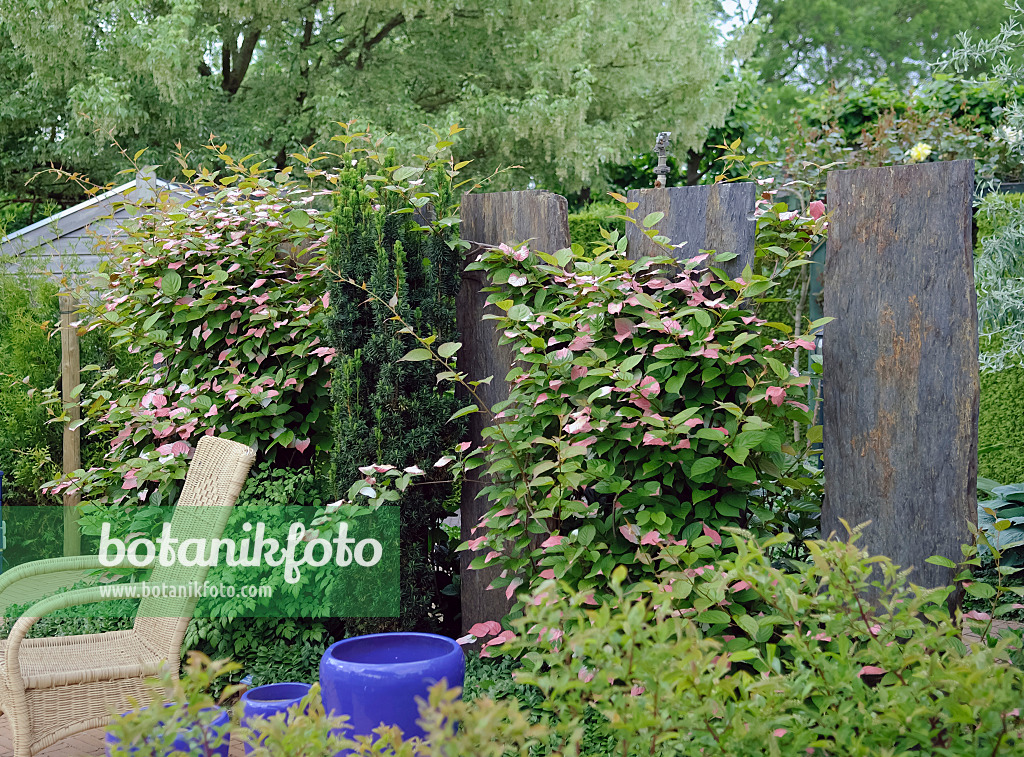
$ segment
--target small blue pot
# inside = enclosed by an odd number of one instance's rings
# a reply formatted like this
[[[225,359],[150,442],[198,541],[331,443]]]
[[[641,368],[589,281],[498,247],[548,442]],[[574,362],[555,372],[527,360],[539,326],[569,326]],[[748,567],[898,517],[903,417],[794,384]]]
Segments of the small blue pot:
[[[463,687],[465,673],[465,658],[462,649],[454,640],[440,635],[402,632],[367,635],[342,640],[328,648],[322,658],[320,668],[321,691],[325,710],[334,716],[347,715],[353,727],[346,735],[368,735],[381,724],[400,727],[405,738],[425,736],[417,721],[420,715],[416,698],[428,699],[430,687],[444,679],[449,688]]]
[[[311,685],[303,683],[278,683],[251,688],[242,695],[241,700],[243,711],[241,722],[243,726],[251,727],[250,721],[259,718],[267,719],[279,713],[286,713],[293,707],[300,704],[302,699],[309,693]],[[259,743],[258,735],[251,746],[250,742],[244,745],[245,754],[250,754]]]
[[[178,721],[174,724],[178,727],[179,733],[173,743],[170,753],[178,752],[191,753],[201,747],[203,736],[199,722]],[[209,757],[228,757],[230,735],[229,731],[230,721],[230,714],[219,707],[220,713],[208,726],[210,734],[215,736],[223,734],[224,738],[222,745],[211,752]],[[105,738],[105,752],[107,757],[111,757],[114,746],[120,743],[119,739],[107,731]],[[138,752],[138,747],[131,747],[130,752]],[[161,725],[168,725],[165,721]]]

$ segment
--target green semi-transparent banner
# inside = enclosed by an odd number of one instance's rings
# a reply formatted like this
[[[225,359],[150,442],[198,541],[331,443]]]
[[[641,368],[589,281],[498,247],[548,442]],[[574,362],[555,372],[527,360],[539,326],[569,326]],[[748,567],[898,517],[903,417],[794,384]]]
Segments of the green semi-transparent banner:
[[[234,508],[215,506],[143,506],[130,509],[92,510],[81,515],[82,558],[64,559],[64,507],[3,507],[5,537],[0,576],[0,610],[7,626],[23,614],[45,616],[48,622],[65,618],[95,619],[90,630],[106,630],[103,620],[128,621],[134,617],[265,618],[344,618],[397,617],[399,613],[399,508],[395,506],[365,507],[343,504],[323,507],[256,505]]]

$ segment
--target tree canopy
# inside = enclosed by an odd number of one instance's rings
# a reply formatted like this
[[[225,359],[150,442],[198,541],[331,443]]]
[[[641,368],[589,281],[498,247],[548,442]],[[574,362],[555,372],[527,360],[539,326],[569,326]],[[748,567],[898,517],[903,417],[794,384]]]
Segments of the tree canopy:
[[[731,59],[705,0],[570,0],[556,4],[523,0],[115,0],[91,1],[0,0],[0,88],[6,93],[0,105],[0,189],[30,197],[60,197],[68,188],[48,185],[45,177],[25,189],[25,180],[50,163],[107,182],[123,164],[110,146],[113,138],[129,153],[148,146],[146,161],[167,163],[176,142],[194,150],[214,134],[237,154],[250,152],[284,165],[292,154],[335,133],[334,122],[357,119],[376,130],[419,138],[423,125],[444,128],[454,122],[467,126],[458,154],[475,159],[478,176],[505,164],[525,167],[509,181],[570,191],[602,182],[604,166],[629,160],[663,130],[672,131],[679,150],[701,145],[710,126],[721,124],[735,99],[725,75]]]
[[[976,35],[991,36],[1008,15],[1001,0],[758,0],[754,17],[761,19],[765,32],[760,39],[758,55],[765,81],[803,85],[876,81],[884,76],[900,84],[912,84],[928,73],[928,67],[954,46],[957,34],[963,31]]]

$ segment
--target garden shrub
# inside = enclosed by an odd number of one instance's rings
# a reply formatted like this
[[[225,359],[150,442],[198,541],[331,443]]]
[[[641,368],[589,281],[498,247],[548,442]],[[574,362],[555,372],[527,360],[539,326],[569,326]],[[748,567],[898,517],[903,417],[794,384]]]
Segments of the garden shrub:
[[[312,658],[333,640],[332,630],[339,632],[338,622],[324,616],[330,604],[307,597],[295,599],[295,611],[288,618],[254,617],[256,603],[274,601],[277,608],[288,588],[280,571],[269,565],[246,570],[246,582],[274,588],[274,600],[235,598],[201,599],[185,637],[182,651],[197,650],[215,658],[230,657],[243,666],[242,674],[252,673],[258,684],[278,675],[308,676]],[[310,511],[327,503],[333,493],[333,483],[310,467],[295,469],[276,468],[269,460],[255,465],[240,493],[225,532],[241,535],[242,523],[262,521],[270,529],[296,521],[308,522]],[[222,564],[210,569],[207,579],[212,585],[231,585],[235,568]],[[327,583],[335,568],[329,565],[320,568],[306,567],[303,580]]]
[[[56,285],[13,273],[0,274],[0,383],[0,470],[4,471],[4,500],[7,505],[31,505],[54,501],[39,494],[39,485],[52,477],[60,460],[62,432],[58,426],[46,424],[49,416],[42,396],[31,391],[32,387],[48,386],[58,379],[60,371],[60,339],[50,337],[50,332],[60,320]]]
[[[76,472],[72,483],[82,491],[83,527],[97,531],[99,519],[112,521],[115,535],[124,533],[137,514],[130,505],[170,503],[176,499],[197,438],[213,433],[254,446],[278,467],[303,466],[330,444],[329,364],[335,351],[325,344],[324,319],[329,300],[321,277],[327,226],[318,219],[313,189],[303,189],[284,171],[271,180],[266,169],[232,160],[220,145],[213,150],[224,171],[185,171],[194,177],[194,196],[181,206],[168,199],[152,212],[125,222],[115,265],[100,270],[108,285],[89,328],[106,330],[114,342],[145,358],[140,371],[131,374],[105,369],[83,394],[83,422],[90,433],[114,433],[102,465]],[[56,489],[73,484],[66,479]]]
[[[552,580],[525,597],[524,613],[485,650],[502,656],[497,666],[469,660],[466,699],[437,683],[420,712],[427,738],[404,740],[395,728],[381,726],[370,739],[331,741],[341,722],[324,712],[317,687],[293,714],[261,724],[267,757],[336,753],[385,757],[608,755],[668,757],[672,755],[794,755],[862,757],[938,754],[954,756],[1019,754],[1022,744],[1024,671],[1006,661],[1022,643],[1015,633],[968,650],[960,640],[960,622],[985,624],[986,613],[950,616],[945,601],[950,589],[925,590],[907,583],[907,575],[884,558],[867,556],[854,542],[810,542],[811,561],[783,571],[773,564],[772,553],[792,536],[784,533],[761,543],[735,530],[735,554],[700,572],[667,563],[647,580],[630,582],[626,566],[614,567],[607,579],[609,603],[594,608],[589,594]],[[215,702],[208,692],[233,666],[193,656],[184,679],[155,686],[149,708],[111,725],[125,756],[133,738],[143,757],[169,733],[161,704],[170,702],[179,716],[195,718]],[[730,634],[714,637],[717,622],[700,619],[700,613],[715,613],[728,619]],[[250,734],[233,724],[232,738],[245,741]],[[861,595],[872,588],[878,601],[865,604]]]
[[[713,272],[697,270],[698,257],[681,272],[671,259],[626,262],[619,239],[612,233],[608,250],[541,252],[520,261],[526,250],[485,252],[477,264],[498,287],[489,298],[507,314],[496,323],[521,358],[510,374],[513,391],[488,434],[492,445],[489,470],[500,482],[487,491],[494,505],[486,517],[487,536],[477,540],[499,554],[508,576],[502,587],[552,574],[582,588],[599,590],[614,564],[631,564],[640,575],[652,569],[642,547],[664,534],[689,543],[704,537],[710,545],[729,546],[717,532],[730,525],[769,534],[790,524],[772,509],[767,492],[781,495],[787,483],[799,489],[810,484],[776,422],[781,419],[810,423],[803,390],[808,379],[796,376],[771,353],[781,349],[814,346],[806,341],[781,342],[765,334],[765,324],[743,302],[772,290],[774,281],[753,274],[748,285],[721,281]],[[592,487],[597,497],[573,494]]]
[[[990,480],[979,478],[978,485],[979,493],[984,491],[987,496],[983,498],[979,496],[977,516],[979,530],[984,534],[988,542],[994,544],[1001,553],[1002,564],[1014,566],[1024,566],[1024,483],[1015,483],[1000,486]],[[985,548],[981,551],[987,555],[989,550]]]
[[[438,630],[443,622],[454,632],[457,603],[440,592],[451,583],[456,557],[446,550],[448,538],[440,522],[451,514],[453,483],[448,475],[432,467],[435,460],[458,442],[463,425],[449,420],[460,407],[452,392],[438,383],[430,366],[401,360],[414,342],[384,302],[418,331],[442,343],[456,339],[455,296],[460,285],[462,261],[457,239],[453,179],[457,171],[447,153],[447,138],[431,148],[431,156],[418,165],[397,167],[393,151],[343,170],[339,174],[333,235],[327,249],[332,276],[331,344],[338,352],[332,387],[336,410],[333,462],[339,494],[361,478],[359,467],[371,464],[427,473],[391,500],[401,507],[401,617],[396,620],[354,621],[349,625],[362,630]],[[389,182],[409,182],[407,193],[400,190]]]
[[[591,203],[579,211],[568,216],[569,229],[571,242],[589,248],[604,241],[601,233],[602,229],[619,231],[620,235],[625,234],[625,222],[610,216],[623,215],[623,207],[617,202],[604,201]]]
[[[775,357],[779,350],[811,347],[806,340],[778,340],[768,335],[769,326],[749,309],[755,298],[769,296],[778,279],[773,264],[759,262],[773,277],[747,272],[747,283],[724,281],[720,270],[696,270],[708,255],[695,258],[683,269],[671,258],[624,259],[624,239],[612,231],[604,244],[589,252],[578,246],[552,253],[504,247],[484,251],[470,267],[484,270],[492,284],[489,298],[503,313],[494,322],[519,359],[509,374],[510,400],[492,408],[470,406],[461,412],[490,412],[493,423],[485,432],[485,448],[473,453],[465,468],[484,470],[494,483],[484,490],[493,506],[479,525],[489,529],[462,546],[484,552],[472,565],[500,564],[504,573],[492,583],[511,597],[517,588],[555,577],[592,592],[599,602],[611,567],[627,563],[636,578],[654,571],[653,547],[663,535],[678,544],[697,544],[707,556],[729,547],[731,537],[720,529],[738,525],[765,534],[797,528],[785,503],[821,489],[801,455],[786,439],[782,422],[810,423],[804,388],[808,382]],[[446,342],[434,351],[420,347],[404,359],[436,362],[439,379],[466,380],[456,374],[451,358],[461,345]],[[790,253],[776,247],[780,271],[797,267],[804,251]],[[387,489],[378,481],[370,501],[381,501]],[[803,221],[775,216],[785,229]]]
[[[4,473],[4,503],[9,506],[25,506],[56,503],[55,499],[40,491],[40,486],[59,472],[62,464],[62,427],[49,422],[59,411],[47,403],[48,395],[39,389],[59,383],[61,338],[58,329],[60,320],[57,284],[52,277],[29,270],[0,272],[0,427],[0,468]],[[96,363],[110,368],[116,361],[128,368],[137,362],[122,349],[113,349],[102,333],[89,333],[80,338],[81,364]],[[107,446],[100,437],[87,437],[82,440],[81,453],[86,464],[93,464],[101,458]],[[16,550],[21,545],[11,543]]]
[[[586,594],[564,594],[553,581],[528,601],[525,617],[512,623],[515,636],[496,648],[521,658],[525,667],[516,674],[516,683],[535,686],[542,693],[550,753],[575,753],[583,737],[609,736],[615,754],[794,755],[1017,754],[1022,746],[1022,670],[1006,661],[1022,641],[1016,634],[969,651],[960,640],[960,614],[951,618],[944,602],[950,589],[927,590],[908,584],[906,575],[884,558],[871,558],[852,542],[810,542],[812,561],[783,571],[772,564],[771,546],[791,536],[782,534],[761,544],[737,534],[735,556],[708,567],[715,577],[701,585],[690,570],[667,570],[649,582],[629,583],[621,566],[611,573],[614,607],[591,608]],[[695,594],[713,612],[732,618],[728,635],[712,638],[716,624],[703,621],[691,605]],[[989,614],[974,612],[965,618],[970,625],[987,626]],[[878,601],[864,604],[861,596],[872,587]],[[598,713],[597,734],[586,720]],[[745,604],[762,608],[757,614],[743,612]]]
[[[76,608],[70,608],[56,611],[42,618],[29,629],[28,638],[47,638],[127,630],[133,626],[138,606],[138,601],[129,599],[117,599],[94,603]],[[3,609],[3,615],[0,619],[0,634],[6,638],[19,618],[31,607],[31,603],[9,605]],[[68,587],[62,591],[88,587],[95,584],[90,580],[82,580]]]

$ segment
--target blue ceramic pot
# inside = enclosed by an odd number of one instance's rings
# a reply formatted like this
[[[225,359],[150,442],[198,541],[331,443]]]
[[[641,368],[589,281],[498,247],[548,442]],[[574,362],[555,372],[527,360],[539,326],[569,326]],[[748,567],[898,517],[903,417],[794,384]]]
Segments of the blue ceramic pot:
[[[298,705],[305,696],[310,692],[311,685],[302,683],[277,683],[251,688],[242,695],[241,700],[243,711],[241,722],[243,726],[250,727],[250,721],[257,718],[267,719],[278,713],[286,713],[294,706]],[[245,754],[250,754],[254,748],[249,742],[244,745]],[[259,745],[258,736],[253,739],[255,745]]]
[[[406,738],[425,736],[417,723],[420,714],[416,698],[429,699],[429,687],[444,679],[449,688],[463,687],[465,672],[465,659],[462,649],[454,640],[440,635],[402,632],[367,635],[341,640],[327,649],[320,663],[320,679],[323,702],[326,711],[335,716],[347,715],[353,728],[345,734],[367,735],[382,724],[399,727]]]
[[[182,752],[188,754],[201,754],[199,750],[203,742],[202,726],[198,722],[179,719],[173,723],[178,732],[169,753]],[[223,744],[202,757],[228,757],[230,733],[229,734],[230,715],[226,710],[220,709],[220,714],[210,722],[208,728],[211,735],[224,735]],[[114,746],[120,743],[119,739],[109,732],[105,736],[105,750],[107,757],[111,757]],[[138,747],[131,747],[129,751],[134,752],[138,751]],[[162,721],[161,725],[169,725],[166,721]]]

